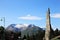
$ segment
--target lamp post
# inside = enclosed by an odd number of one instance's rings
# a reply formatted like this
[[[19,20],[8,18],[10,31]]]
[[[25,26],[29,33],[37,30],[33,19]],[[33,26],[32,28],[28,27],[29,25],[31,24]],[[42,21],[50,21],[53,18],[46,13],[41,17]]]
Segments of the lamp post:
[[[3,25],[5,28],[5,17],[2,17],[0,20],[2,23],[3,21]]]
[[[5,17],[3,17],[4,21],[3,24],[4,22],[4,28],[5,26]]]

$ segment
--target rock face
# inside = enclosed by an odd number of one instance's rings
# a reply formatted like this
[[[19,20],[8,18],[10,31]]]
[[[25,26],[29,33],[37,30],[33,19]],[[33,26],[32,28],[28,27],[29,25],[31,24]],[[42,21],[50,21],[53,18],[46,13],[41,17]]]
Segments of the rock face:
[[[5,29],[8,31],[16,31],[14,30],[18,31],[22,31],[30,28],[36,28],[37,30],[37,28],[41,30],[46,30],[46,28],[40,28],[40,27],[33,24],[11,24]]]
[[[50,32],[51,28],[50,19],[50,10],[49,7],[46,15],[46,27],[45,36],[45,40],[50,40]]]
[[[41,28],[32,24],[27,25],[23,24],[13,24],[9,25],[6,29],[7,31],[11,31],[15,32],[22,31],[30,29],[35,28],[35,31],[38,27],[38,29],[43,30],[43,28]]]
[[[39,27],[32,24],[27,24],[29,25],[23,24],[13,24],[9,25],[6,29],[8,31],[17,32],[21,32],[21,36],[22,38],[25,34],[27,37],[27,33],[29,36],[36,35],[38,33],[38,29],[39,30],[43,31],[44,29]]]
[[[28,26],[24,24],[13,24],[9,25],[6,29],[8,31],[18,32],[21,31],[26,30]]]

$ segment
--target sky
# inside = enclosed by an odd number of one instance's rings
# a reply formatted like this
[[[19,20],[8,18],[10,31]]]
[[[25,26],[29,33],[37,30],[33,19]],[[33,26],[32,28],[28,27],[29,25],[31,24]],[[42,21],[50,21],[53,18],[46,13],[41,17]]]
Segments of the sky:
[[[46,14],[49,7],[50,9],[51,23],[52,28],[55,29],[57,28],[60,29],[60,0],[0,0],[0,20],[2,17],[2,20],[4,16],[5,18],[5,29],[8,25],[13,24],[33,24],[42,28],[45,28],[46,26]],[[3,25],[3,21],[0,21],[0,25]]]

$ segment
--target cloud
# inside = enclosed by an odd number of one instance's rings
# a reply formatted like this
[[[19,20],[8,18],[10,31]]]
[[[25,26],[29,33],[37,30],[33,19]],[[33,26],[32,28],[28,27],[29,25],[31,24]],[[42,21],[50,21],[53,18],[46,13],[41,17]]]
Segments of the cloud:
[[[54,13],[56,14],[51,14],[51,17],[54,18],[60,18],[60,13]]]
[[[30,20],[41,20],[43,18],[36,16],[26,15],[28,16],[23,16],[19,17],[19,19]]]

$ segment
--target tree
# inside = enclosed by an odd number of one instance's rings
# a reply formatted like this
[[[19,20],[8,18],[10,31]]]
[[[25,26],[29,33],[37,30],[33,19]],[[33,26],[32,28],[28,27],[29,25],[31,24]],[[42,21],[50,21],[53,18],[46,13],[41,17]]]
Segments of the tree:
[[[28,33],[27,36],[27,40],[30,40],[29,35]]]
[[[56,29],[54,33],[56,37],[57,35],[58,37],[58,29]]]
[[[26,39],[26,36],[24,35],[23,39]]]
[[[4,40],[5,38],[4,30],[5,30],[3,26],[0,26],[0,40]]]
[[[50,39],[54,38],[54,31],[51,27],[50,34]]]

